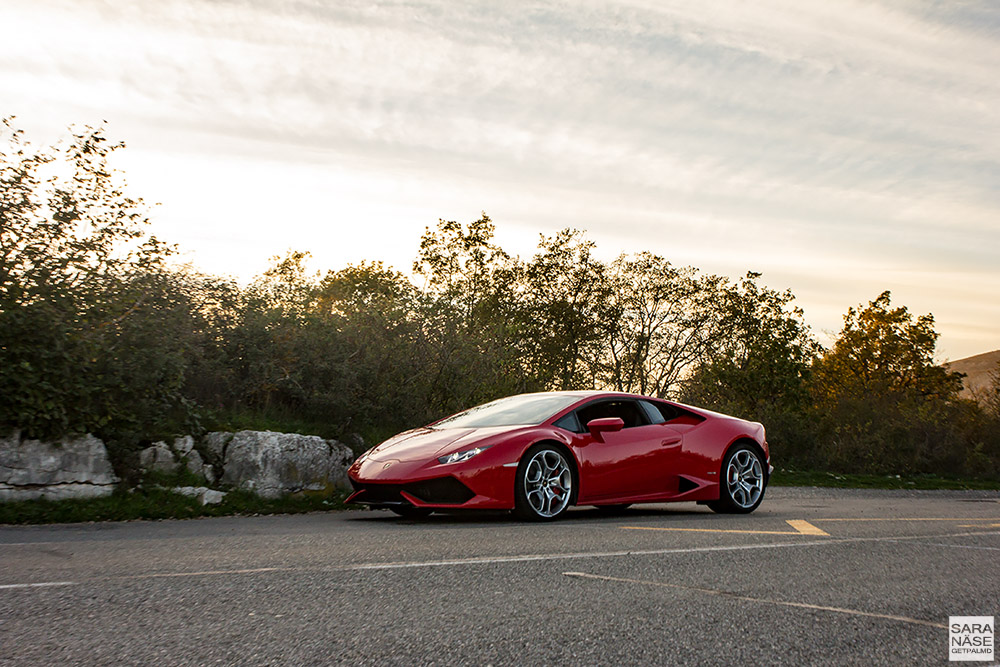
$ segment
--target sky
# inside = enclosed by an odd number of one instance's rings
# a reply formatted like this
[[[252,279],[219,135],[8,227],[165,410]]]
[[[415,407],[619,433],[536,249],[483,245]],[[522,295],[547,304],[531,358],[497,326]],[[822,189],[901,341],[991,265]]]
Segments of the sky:
[[[67,127],[106,123],[107,135],[128,145],[114,159],[134,195],[154,204],[151,230],[201,270],[248,280],[289,249],[308,250],[317,271],[375,259],[409,272],[423,232],[440,218],[470,223],[485,211],[497,225],[497,241],[511,253],[530,258],[540,237],[568,227],[586,230],[602,258],[649,250],[673,262],[736,278],[752,269],[773,289],[791,289],[818,337],[829,345],[846,311],[891,289],[894,304],[935,316],[940,360],[957,359],[1000,347],[1000,3],[962,1],[648,1],[547,3],[412,1],[159,0],[155,2],[0,0],[0,116],[13,115],[32,143],[47,145],[67,136]]]

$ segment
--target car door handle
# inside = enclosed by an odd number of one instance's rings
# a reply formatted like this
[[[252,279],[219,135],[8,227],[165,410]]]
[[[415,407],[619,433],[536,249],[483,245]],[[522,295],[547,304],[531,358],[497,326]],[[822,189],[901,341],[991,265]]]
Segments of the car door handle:
[[[682,439],[679,435],[678,437],[674,437],[665,439],[661,442],[661,446],[666,447],[677,446],[681,444]]]

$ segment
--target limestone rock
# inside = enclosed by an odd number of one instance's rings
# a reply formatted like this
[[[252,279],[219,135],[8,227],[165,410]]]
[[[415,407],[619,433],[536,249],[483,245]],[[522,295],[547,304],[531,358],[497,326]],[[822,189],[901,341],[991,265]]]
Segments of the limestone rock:
[[[275,498],[290,493],[305,491],[329,493],[335,488],[349,488],[346,471],[354,457],[350,448],[336,441],[306,435],[251,431],[240,431],[234,435],[225,450],[225,461],[222,482],[253,491],[264,498]]]
[[[365,451],[367,448],[363,437],[357,433],[349,433],[344,439],[344,444],[348,445],[352,450],[359,453]]]
[[[221,503],[226,495],[225,492],[210,489],[206,489],[199,497],[199,499],[203,505],[213,505]]]
[[[151,446],[141,451],[139,455],[140,461],[140,466],[144,471],[173,472],[176,468],[176,461],[173,452],[168,448],[164,442],[158,442]]]
[[[200,453],[196,450],[192,449],[187,453],[185,464],[186,468],[193,474],[204,477],[209,484],[214,484],[217,478],[214,467],[210,464],[204,462]]]
[[[179,437],[174,440],[173,451],[180,456],[186,456],[194,449],[194,440],[192,436],[188,435],[188,436]]]
[[[36,440],[22,440],[19,432],[14,431],[9,437],[0,439],[0,501],[24,500],[44,497],[52,500],[103,496],[111,494],[119,480],[113,472],[104,443],[91,435],[74,438],[65,438],[56,443],[49,443]]]
[[[192,449],[187,452],[186,457],[186,468],[192,473],[196,475],[203,475],[204,463],[200,455],[197,451]]]
[[[197,498],[202,505],[212,505],[221,503],[227,493],[214,490],[204,487],[175,487],[169,490],[186,496]]]
[[[206,434],[203,441],[205,450],[210,461],[221,465],[224,461],[226,448],[229,443],[233,438],[235,434],[228,432],[211,432]]]

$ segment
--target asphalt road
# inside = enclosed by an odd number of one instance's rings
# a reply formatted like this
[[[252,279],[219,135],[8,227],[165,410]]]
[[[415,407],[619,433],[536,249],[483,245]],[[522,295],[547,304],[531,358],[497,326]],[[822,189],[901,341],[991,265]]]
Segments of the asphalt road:
[[[695,504],[645,506],[610,518],[582,508],[555,524],[522,524],[503,515],[435,516],[419,521],[401,519],[387,512],[356,511],[287,516],[32,527],[0,527],[0,665],[105,664],[179,665],[466,664],[947,664],[949,615],[1000,615],[1000,494],[993,492],[892,492],[773,488],[756,514],[741,517],[716,515]]]

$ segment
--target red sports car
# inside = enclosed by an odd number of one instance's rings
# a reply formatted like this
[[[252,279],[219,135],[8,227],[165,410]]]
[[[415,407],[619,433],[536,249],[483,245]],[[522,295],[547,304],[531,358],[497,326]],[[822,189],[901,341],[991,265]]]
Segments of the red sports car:
[[[350,466],[349,477],[355,491],[346,501],[391,510],[403,516],[423,516],[435,511],[466,509],[508,509],[527,520],[551,520],[562,516],[570,505],[588,505],[617,510],[637,502],[698,501],[718,512],[750,513],[762,502],[771,469],[763,425],[670,401],[623,393],[584,391],[524,394],[496,400],[422,427],[399,434],[364,453]]]

